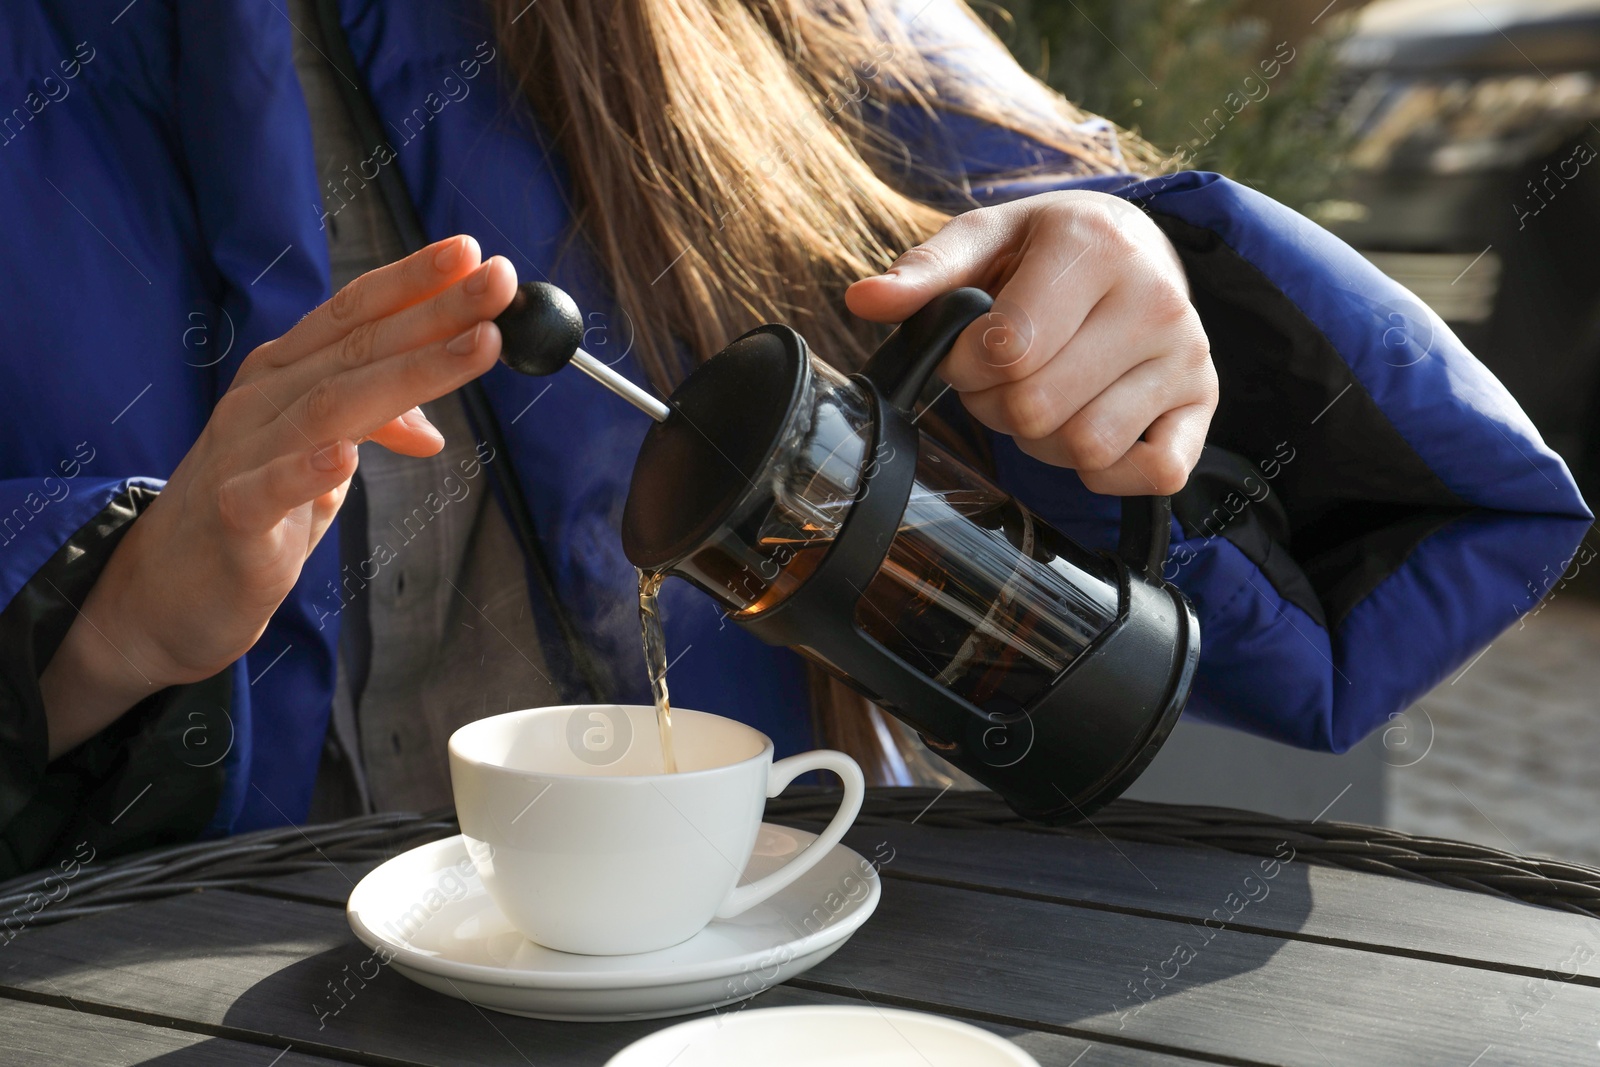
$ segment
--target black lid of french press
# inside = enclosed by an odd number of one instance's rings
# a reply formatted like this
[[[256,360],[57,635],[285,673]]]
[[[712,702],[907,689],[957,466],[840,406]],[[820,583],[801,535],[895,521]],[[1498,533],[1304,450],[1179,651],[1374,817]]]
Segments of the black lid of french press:
[[[794,330],[780,325],[764,325],[743,335],[694,371],[669,397],[670,416],[650,428],[640,449],[622,519],[621,534],[625,555],[635,566],[648,570],[666,569],[684,558],[733,517],[748,495],[765,484],[785,430],[802,397],[810,370],[805,342]]]

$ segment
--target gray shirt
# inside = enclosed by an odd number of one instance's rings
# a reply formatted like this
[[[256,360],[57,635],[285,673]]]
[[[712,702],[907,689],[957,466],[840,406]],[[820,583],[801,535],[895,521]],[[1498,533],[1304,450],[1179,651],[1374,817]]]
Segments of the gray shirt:
[[[562,701],[552,681],[532,615],[524,561],[509,524],[490,490],[491,466],[500,459],[472,431],[459,396],[449,395],[422,407],[447,441],[442,453],[425,459],[399,456],[370,441],[359,446],[359,475],[366,502],[365,552],[352,553],[345,537],[345,593],[364,598],[359,611],[344,608],[347,638],[364,614],[367,640],[342,640],[333,713],[310,818],[331,819],[373,810],[422,810],[451,804],[446,741],[457,727],[488,714]],[[367,154],[338,92],[337,73],[326,59],[311,0],[291,0],[288,11],[297,30],[293,58],[310,113],[317,167],[325,183]],[[350,198],[327,197],[325,226],[335,290],[361,274],[402,257],[405,249],[376,187],[370,184]],[[352,691],[351,678],[365,678],[360,693]]]

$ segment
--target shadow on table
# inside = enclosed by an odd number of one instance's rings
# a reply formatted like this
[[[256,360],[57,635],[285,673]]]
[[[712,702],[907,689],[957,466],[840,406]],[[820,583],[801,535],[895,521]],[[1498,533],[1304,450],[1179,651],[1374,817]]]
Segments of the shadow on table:
[[[1161,917],[1109,915],[1094,922],[1098,928],[1114,932],[1105,940],[1087,931],[1085,950],[1072,964],[1071,972],[1096,971],[1095,994],[1073,1020],[1094,1017],[1106,1018],[1118,1030],[1131,1029],[1134,1020],[1146,1012],[1161,1020],[1182,1017],[1186,1009],[1163,1010],[1163,1000],[1180,996],[1214,1008],[1256,1000],[1262,985],[1231,980],[1267,970],[1305,924],[1314,906],[1306,865],[1271,862],[1266,871],[1258,858],[1228,855],[1204,871],[1189,871]],[[1274,982],[1289,976],[1290,968],[1270,967]],[[1187,996],[1208,986],[1218,987],[1196,997]],[[1161,886],[1180,884],[1165,880]]]
[[[528,1019],[486,1009],[428,990],[378,962],[372,951],[352,938],[350,943],[291,964],[265,977],[239,995],[225,1017],[225,1025],[280,1034],[288,1041],[303,1042],[422,1062],[490,1064],[559,1063],[600,1064],[628,1044],[661,1027],[662,1023],[573,1024]]]
[[[1229,981],[1267,968],[1310,917],[1313,905],[1308,866],[1286,841],[1265,858],[1209,848],[1159,846],[1104,838],[883,825],[855,828],[846,838],[858,852],[892,857],[882,867],[885,893],[877,914],[837,953],[801,981],[847,994],[857,989],[893,1003],[947,1007],[1023,1024],[1075,1026],[1092,1019],[1087,1029],[1121,1031],[1162,1019],[1191,1027],[1188,1004],[1224,1007],[1252,996],[1249,985]],[[1181,995],[1185,1005],[1174,1008],[1165,1003]]]

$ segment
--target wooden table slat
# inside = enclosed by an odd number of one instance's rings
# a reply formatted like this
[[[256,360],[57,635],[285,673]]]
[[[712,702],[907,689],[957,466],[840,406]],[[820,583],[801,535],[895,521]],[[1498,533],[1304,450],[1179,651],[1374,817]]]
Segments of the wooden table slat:
[[[286,1044],[275,1046],[242,1042],[100,1015],[85,1010],[14,1001],[0,1001],[0,1062],[10,1067],[55,1067],[66,1062],[78,1067],[118,1067],[135,1063],[157,1067],[204,1064],[208,1067],[335,1067],[343,1061],[305,1055]]]

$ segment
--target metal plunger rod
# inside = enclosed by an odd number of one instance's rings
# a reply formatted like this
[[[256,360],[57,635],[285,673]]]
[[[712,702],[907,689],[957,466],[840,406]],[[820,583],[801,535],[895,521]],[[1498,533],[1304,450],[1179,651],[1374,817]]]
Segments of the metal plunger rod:
[[[549,375],[572,363],[590,377],[658,422],[665,421],[670,413],[669,405],[580,348],[584,333],[582,316],[571,296],[555,286],[544,282],[530,282],[520,286],[510,305],[495,321],[502,334],[502,361],[519,372],[535,376]]]
[[[670,413],[668,405],[650,392],[640,387],[579,347],[574,352],[570,360],[571,364],[658,422],[664,422]]]

